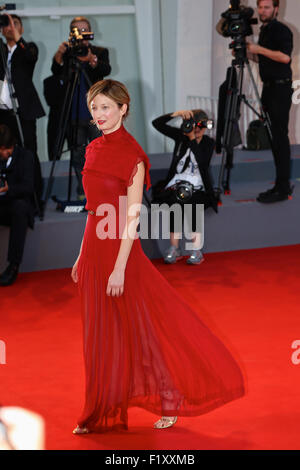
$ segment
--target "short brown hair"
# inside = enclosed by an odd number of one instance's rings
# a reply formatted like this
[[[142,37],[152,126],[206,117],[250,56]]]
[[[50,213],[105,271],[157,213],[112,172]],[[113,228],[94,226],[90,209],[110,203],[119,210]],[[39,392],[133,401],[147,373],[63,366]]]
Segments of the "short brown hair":
[[[120,108],[125,104],[127,105],[127,110],[123,117],[124,120],[129,114],[130,100],[130,96],[128,91],[125,85],[121,82],[110,79],[105,79],[107,80],[102,80],[95,83],[89,90],[87,94],[87,103],[90,110],[91,103],[98,94],[102,94],[113,100]]]
[[[273,0],[273,7],[275,8],[280,6],[280,0]],[[257,0],[257,6],[259,6],[259,4],[264,0]]]
[[[194,117],[194,119],[197,121],[204,120],[208,120],[208,116],[204,110],[200,109],[194,109],[192,110]]]
[[[78,16],[78,17],[73,18],[70,24],[70,31],[72,31],[74,23],[79,22],[86,22],[88,25],[89,31],[91,31],[91,25],[89,21],[86,17],[82,16]]]

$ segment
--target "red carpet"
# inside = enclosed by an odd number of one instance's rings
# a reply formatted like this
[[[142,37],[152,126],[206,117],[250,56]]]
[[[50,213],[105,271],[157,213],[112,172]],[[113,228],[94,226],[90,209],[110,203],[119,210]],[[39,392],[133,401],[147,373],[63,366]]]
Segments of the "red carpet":
[[[247,393],[245,397],[198,418],[180,418],[174,428],[162,431],[151,429],[156,416],[139,409],[131,409],[129,413],[129,432],[73,436],[72,432],[83,405],[84,383],[80,315],[76,287],[71,283],[70,270],[52,271],[20,275],[15,285],[1,290],[1,316],[0,339],[6,343],[6,364],[0,365],[1,388],[0,401],[3,405],[21,406],[41,414],[46,422],[46,449],[282,449],[300,449],[299,429],[300,415],[300,366],[292,363],[292,343],[300,338],[299,276],[300,272],[300,246],[286,247],[206,255],[206,261],[201,266],[187,266],[183,260],[174,266],[164,265],[162,261],[154,261],[155,265],[215,333],[219,335],[240,363],[246,377]]]

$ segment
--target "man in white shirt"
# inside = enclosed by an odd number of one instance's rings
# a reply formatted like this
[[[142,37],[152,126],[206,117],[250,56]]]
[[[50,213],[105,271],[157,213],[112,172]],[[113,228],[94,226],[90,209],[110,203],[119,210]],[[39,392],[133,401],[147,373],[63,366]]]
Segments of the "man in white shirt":
[[[0,81],[2,85],[0,93],[0,124],[5,124],[11,129],[12,133],[16,136],[18,144],[22,144],[16,117],[13,111],[12,101],[10,91],[8,85],[9,75],[15,93],[17,110],[20,120],[24,141],[24,147],[32,151],[35,159],[35,191],[39,200],[42,196],[42,181],[40,164],[37,153],[37,145],[36,120],[45,114],[33,82],[33,74],[36,63],[38,59],[38,49],[35,43],[31,42],[26,42],[22,36],[24,31],[22,21],[20,17],[16,15],[7,15],[9,19],[9,25],[2,28],[2,33],[6,41],[3,48],[4,56],[6,61],[5,65],[0,59]]]

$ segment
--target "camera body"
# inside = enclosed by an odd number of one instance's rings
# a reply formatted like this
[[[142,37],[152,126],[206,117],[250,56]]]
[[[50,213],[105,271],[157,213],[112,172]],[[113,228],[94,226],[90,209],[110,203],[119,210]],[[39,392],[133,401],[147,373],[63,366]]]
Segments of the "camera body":
[[[246,36],[249,36],[253,34],[253,30],[252,25],[257,24],[259,20],[253,18],[254,14],[254,9],[250,7],[245,7],[240,5],[240,0],[231,0],[230,4],[230,8],[221,15],[225,20],[222,26],[222,33],[224,37],[230,37],[237,42],[242,42]]]
[[[194,187],[193,184],[187,181],[182,180],[176,183],[176,193],[175,191],[176,199],[180,202],[184,202],[184,203],[191,199],[192,196],[194,191]]]
[[[205,119],[195,120],[194,118],[190,118],[190,119],[183,120],[183,122],[181,126],[181,131],[188,134],[188,133],[192,132],[195,127],[197,127],[200,129],[206,128],[210,130],[214,128],[214,122],[213,120]]]
[[[94,38],[94,33],[92,32],[83,32],[79,33],[78,28],[74,27],[71,31],[68,40],[68,48],[72,55],[76,57],[86,57],[88,54],[89,50],[88,46],[84,45],[82,41],[93,40]]]
[[[5,14],[0,14],[0,28],[5,27],[9,25],[9,19],[7,15]]]

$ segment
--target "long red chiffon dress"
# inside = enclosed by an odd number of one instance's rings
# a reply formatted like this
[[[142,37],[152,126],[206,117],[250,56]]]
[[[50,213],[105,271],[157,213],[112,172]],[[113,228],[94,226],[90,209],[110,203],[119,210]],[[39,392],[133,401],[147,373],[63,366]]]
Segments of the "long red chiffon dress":
[[[196,312],[192,310],[147,258],[143,251],[138,237],[134,240],[125,271],[124,293],[119,297],[106,295],[108,280],[113,270],[121,243],[122,231],[115,237],[99,237],[99,228],[110,210],[115,211],[116,220],[126,217],[126,205],[119,203],[119,196],[127,196],[127,187],[131,185],[139,162],[143,161],[145,166],[145,181],[147,189],[151,186],[149,171],[150,166],[148,158],[134,138],[122,126],[117,131],[97,138],[88,145],[83,173],[83,183],[87,199],[86,209],[92,212],[88,215],[78,267],[78,284],[81,303],[86,384],[84,408],[78,422],[79,427],[87,427],[90,431],[101,432],[111,429],[128,429],[128,408],[135,406],[143,408],[161,416],[196,416],[210,411],[244,395],[244,382],[239,366],[221,341],[204,325]]]

